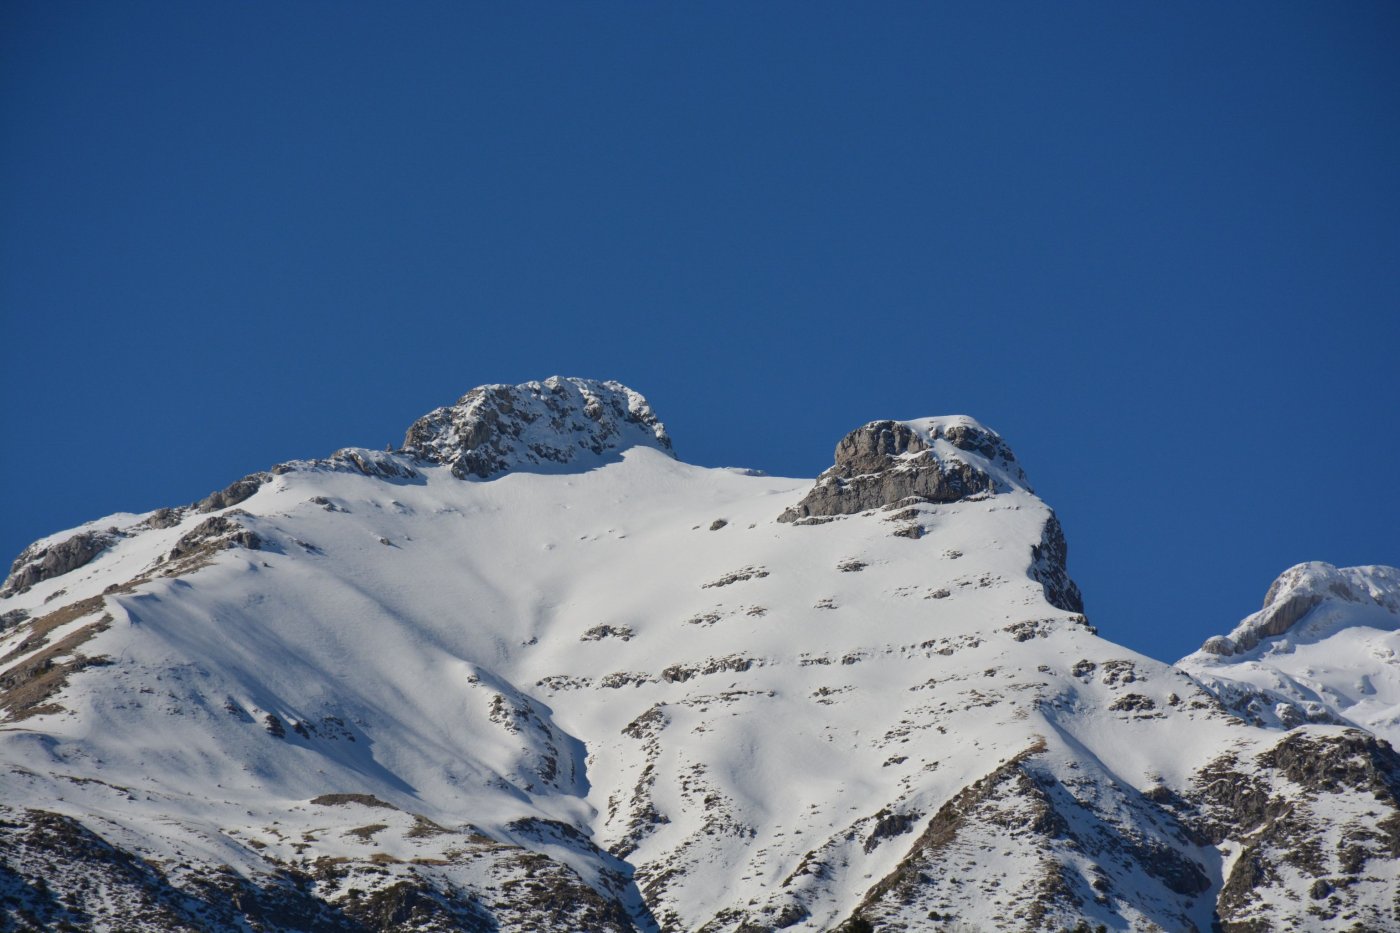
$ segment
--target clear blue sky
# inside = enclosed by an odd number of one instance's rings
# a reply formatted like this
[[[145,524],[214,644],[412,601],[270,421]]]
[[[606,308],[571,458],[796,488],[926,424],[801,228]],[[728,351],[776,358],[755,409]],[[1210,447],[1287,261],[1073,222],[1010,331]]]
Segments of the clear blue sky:
[[[687,461],[815,476],[844,432],[870,419],[965,412],[1003,432],[1067,528],[1073,572],[1103,635],[1169,660],[1256,608],[1273,576],[1298,560],[1400,564],[1400,11],[1394,2],[891,4],[803,3],[81,3],[11,0],[0,7],[0,304],[3,320],[0,550],[13,555],[33,538],[110,512],[184,503],[277,460],[399,440],[414,417],[475,385],[565,374],[619,379],[649,395]]]

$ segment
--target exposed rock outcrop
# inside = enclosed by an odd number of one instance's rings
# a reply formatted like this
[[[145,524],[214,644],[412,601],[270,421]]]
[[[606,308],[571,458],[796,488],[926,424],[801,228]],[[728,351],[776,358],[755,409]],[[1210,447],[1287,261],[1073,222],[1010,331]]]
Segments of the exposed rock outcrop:
[[[173,527],[182,520],[187,510],[183,508],[167,508],[159,509],[149,515],[143,523],[147,528],[162,529]]]
[[[222,490],[216,491],[195,504],[196,510],[204,514],[233,506],[245,501],[257,492],[263,485],[271,480],[272,474],[268,472],[259,472],[243,477]]]
[[[413,468],[390,453],[359,448],[344,448],[335,452],[325,461],[319,461],[331,469],[352,470],[363,475],[387,479],[416,479],[419,475]]]
[[[1040,545],[1032,547],[1032,559],[1031,576],[1043,585],[1047,601],[1052,605],[1066,611],[1082,613],[1084,609],[1082,597],[1079,589],[1067,573],[1067,544],[1058,518],[1052,512],[1045,524]]]
[[[112,543],[112,534],[92,531],[85,531],[55,543],[42,545],[37,543],[25,549],[14,561],[9,575],[0,589],[0,597],[5,597],[26,591],[36,583],[66,574],[89,563]]]
[[[293,460],[274,465],[270,471],[275,477],[299,471],[326,471],[352,473],[389,480],[412,481],[421,479],[421,475],[403,455],[387,451],[380,451],[356,447],[348,447],[337,450],[328,457],[305,460]]]
[[[192,557],[222,549],[240,547],[256,550],[262,547],[261,537],[238,522],[236,517],[247,514],[236,511],[207,519],[179,539],[165,558],[169,561],[187,560]]]
[[[895,869],[869,889],[854,915],[840,928],[844,933],[872,929],[923,929],[911,923],[915,918],[957,925],[971,896],[996,902],[1003,911],[1006,929],[1031,930],[1093,929],[1102,920],[1112,920],[1114,928],[1125,928],[1130,914],[1114,895],[1131,887],[1156,891],[1157,897],[1141,897],[1139,905],[1153,904],[1153,923],[1131,928],[1191,930],[1199,929],[1180,909],[1181,901],[1207,892],[1212,884],[1202,866],[1186,853],[1185,828],[1143,798],[1108,784],[1082,800],[1086,779],[1067,786],[1034,759],[1042,750],[1038,745],[1024,751],[958,792],[934,814]],[[955,868],[973,852],[996,851],[1015,861],[1018,870],[971,893]],[[1092,856],[1095,870],[1088,874],[1068,868],[1075,856]],[[1156,833],[1144,835],[1139,827],[1161,821]],[[1124,819],[1130,813],[1154,815]]]
[[[409,428],[401,452],[428,463],[446,464],[458,478],[488,478],[511,469],[545,469],[577,465],[632,446],[645,446],[671,453],[671,442],[664,426],[640,394],[614,381],[552,377],[547,380],[516,385],[487,385],[471,390],[452,406],[440,408],[420,418]]]
[[[847,515],[896,504],[953,502],[996,491],[1011,485],[1025,486],[1025,478],[1009,448],[996,433],[965,417],[904,422],[888,420],[871,422],[846,435],[836,446],[833,466],[821,474],[812,490],[797,504],[784,511],[778,521],[790,522],[813,517]]]
[[[1252,761],[1241,761],[1231,754],[1222,757],[1200,772],[1191,802],[1199,814],[1193,818],[1199,832],[1213,843],[1231,842],[1241,849],[1220,890],[1217,907],[1222,929],[1228,933],[1258,933],[1279,928],[1278,923],[1288,912],[1307,917],[1312,929],[1378,930],[1394,928],[1397,905],[1378,895],[1378,881],[1393,874],[1393,860],[1400,855],[1400,759],[1389,745],[1357,730],[1328,735],[1293,732]],[[1349,797],[1355,802],[1365,801],[1368,812],[1362,820],[1337,821],[1328,808]],[[1285,912],[1277,905],[1296,901],[1295,892],[1309,891],[1309,900]]]

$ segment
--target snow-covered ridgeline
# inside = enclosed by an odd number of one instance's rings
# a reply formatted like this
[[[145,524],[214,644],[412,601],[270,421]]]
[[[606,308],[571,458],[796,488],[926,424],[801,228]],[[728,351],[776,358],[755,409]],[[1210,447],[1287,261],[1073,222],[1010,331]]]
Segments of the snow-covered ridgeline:
[[[250,918],[292,929],[826,930],[970,928],[1246,929],[1347,917],[1379,928],[1390,921],[1397,868],[1386,834],[1363,829],[1394,808],[1393,753],[1358,730],[1312,723],[1288,732],[1243,723],[1184,673],[1098,638],[1081,612],[1060,527],[998,435],[966,417],[871,423],[848,434],[817,483],[681,464],[645,400],[618,384],[554,379],[512,387],[485,387],[417,422],[398,453],[347,450],[247,477],[191,506],[93,523],[102,546],[80,563],[10,577],[0,638],[0,756],[8,820],[0,829],[8,914],[35,925],[140,923],[153,928],[233,929]],[[62,535],[46,539],[17,570],[44,561]]]
[[[1179,664],[1218,695],[1227,706],[1248,720],[1289,728],[1308,721],[1356,724],[1395,744],[1400,743],[1400,569],[1382,566],[1340,568],[1318,561],[1290,567],[1271,585],[1261,609],[1243,620],[1228,636],[1214,636]]]

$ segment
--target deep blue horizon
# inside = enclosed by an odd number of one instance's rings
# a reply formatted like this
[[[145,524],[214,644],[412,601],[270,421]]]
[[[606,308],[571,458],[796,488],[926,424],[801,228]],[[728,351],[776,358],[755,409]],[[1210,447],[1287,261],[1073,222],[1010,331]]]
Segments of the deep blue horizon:
[[[844,433],[872,419],[967,413],[1002,433],[1063,523],[1090,618],[1107,638],[1171,662],[1258,607],[1272,578],[1297,561],[1400,565],[1400,8],[1391,3],[978,6],[886,5],[877,14],[841,5],[455,4],[83,4],[16,1],[0,9],[0,295],[4,333],[0,560],[39,537],[107,514],[187,503],[255,469],[348,446],[397,445],[414,418],[480,384],[574,375],[622,381],[648,396],[687,462],[815,477]]]

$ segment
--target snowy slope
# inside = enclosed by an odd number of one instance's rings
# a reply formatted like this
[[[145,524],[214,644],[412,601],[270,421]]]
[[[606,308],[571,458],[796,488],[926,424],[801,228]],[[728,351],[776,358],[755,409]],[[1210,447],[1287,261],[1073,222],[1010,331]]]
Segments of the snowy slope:
[[[1400,744],[1400,569],[1380,566],[1342,568],[1314,561],[1292,567],[1274,582],[1260,611],[1243,620],[1229,636],[1217,636],[1179,663],[1240,715],[1253,721],[1287,728],[1307,721],[1352,723],[1388,740],[1392,745]]]
[[[1400,769],[1388,747],[1345,725],[1312,725],[1290,732],[1242,722],[1184,673],[1100,639],[1080,611],[1058,525],[998,436],[966,417],[871,423],[841,441],[834,466],[815,482],[683,464],[644,399],[619,384],[556,379],[514,387],[485,387],[417,422],[398,453],[351,450],[250,476],[188,508],[105,518],[27,549],[0,598],[0,780],[4,781],[0,904],[14,927],[144,925],[150,928],[678,930],[1037,929],[1302,929],[1394,926],[1399,872],[1396,806]]]

